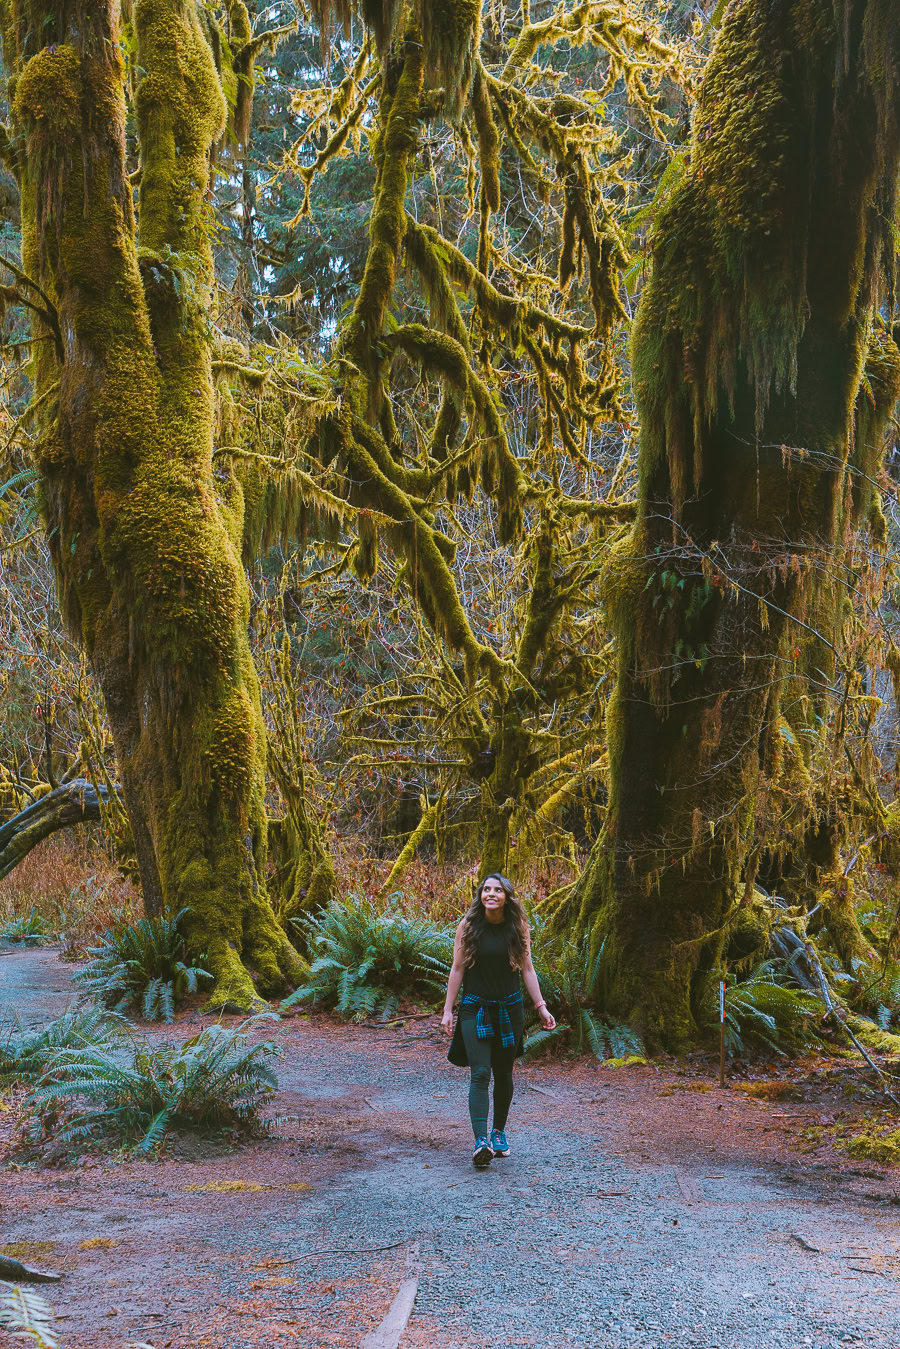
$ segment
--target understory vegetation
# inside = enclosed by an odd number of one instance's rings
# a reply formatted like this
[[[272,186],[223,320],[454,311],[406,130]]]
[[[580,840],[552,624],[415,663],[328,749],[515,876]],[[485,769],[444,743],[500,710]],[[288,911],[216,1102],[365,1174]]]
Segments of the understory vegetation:
[[[146,1156],[157,1151],[173,1133],[196,1133],[237,1137],[258,1134],[265,1129],[259,1111],[278,1086],[272,1064],[278,1052],[273,1042],[254,1038],[259,1026],[270,1014],[262,1014],[230,1028],[215,1023],[187,1041],[176,1044],[151,1043],[135,1037],[118,1020],[98,1027],[100,1034],[60,1036],[60,1043],[40,1048],[25,1066],[31,1085],[22,1147],[48,1161],[94,1146],[133,1149]],[[29,1066],[40,1056],[40,1075]]]
[[[186,911],[182,911],[171,918],[140,919],[136,924],[120,923],[104,933],[99,945],[88,950],[88,964],[74,976],[74,981],[102,1006],[117,1013],[136,1011],[146,1020],[172,1022],[177,1007],[187,994],[197,993],[212,978],[203,967],[185,964],[188,957],[186,941],[181,926]]]
[[[435,1001],[445,989],[453,954],[453,929],[440,928],[426,917],[410,916],[395,906],[381,909],[364,896],[352,896],[327,906],[321,914],[300,919],[302,942],[309,952],[309,974],[281,1005],[282,1012],[301,1006],[328,1008],[357,1021],[378,1016],[384,1021],[398,1009],[401,999]]]
[[[52,1309],[46,1299],[31,1289],[0,1281],[0,1327],[4,1328],[16,1339],[32,1345],[39,1349],[56,1349],[59,1343]]]

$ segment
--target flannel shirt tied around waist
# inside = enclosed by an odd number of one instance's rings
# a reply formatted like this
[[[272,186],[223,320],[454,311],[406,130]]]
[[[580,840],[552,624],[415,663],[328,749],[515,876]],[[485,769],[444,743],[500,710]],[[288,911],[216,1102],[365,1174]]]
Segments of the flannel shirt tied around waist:
[[[479,1039],[491,1038],[497,1033],[496,1024],[498,1022],[501,1045],[506,1049],[515,1045],[515,1037],[508,1009],[521,1004],[523,1000],[520,989],[502,999],[498,1000],[484,999],[475,994],[467,994],[462,999],[461,1006],[479,1006],[476,1021],[476,1032]]]

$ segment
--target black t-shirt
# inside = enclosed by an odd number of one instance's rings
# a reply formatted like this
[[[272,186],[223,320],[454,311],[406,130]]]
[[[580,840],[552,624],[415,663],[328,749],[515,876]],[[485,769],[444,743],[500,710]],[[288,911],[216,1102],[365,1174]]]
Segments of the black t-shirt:
[[[519,972],[510,965],[507,935],[509,926],[505,921],[498,924],[487,922],[481,935],[475,962],[465,970],[462,988],[463,995],[472,994],[486,1000],[500,1000],[519,990]]]

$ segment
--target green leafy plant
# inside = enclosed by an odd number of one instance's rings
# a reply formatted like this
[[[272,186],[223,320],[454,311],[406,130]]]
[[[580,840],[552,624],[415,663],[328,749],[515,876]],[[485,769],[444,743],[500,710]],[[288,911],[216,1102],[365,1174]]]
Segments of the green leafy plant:
[[[52,1054],[30,1097],[34,1121],[33,1140],[66,1145],[116,1142],[148,1154],[158,1148],[170,1131],[209,1133],[226,1129],[243,1134],[261,1131],[260,1106],[279,1086],[271,1064],[280,1051],[269,1040],[251,1043],[250,1032],[274,1013],[261,1013],[232,1028],[214,1024],[184,1044],[160,1046],[133,1040],[128,1054],[109,1044],[86,1044],[64,1047]]]
[[[10,943],[37,946],[52,942],[55,938],[45,919],[32,908],[29,913],[9,920],[0,929],[0,939]]]
[[[186,994],[197,992],[203,983],[211,980],[211,975],[203,969],[189,964],[186,943],[180,927],[187,911],[183,910],[173,918],[141,919],[133,924],[119,924],[106,930],[99,946],[90,949],[91,962],[73,978],[103,1006],[123,1015],[133,1008],[138,1008],[145,1019],[172,1022],[176,1008]]]
[[[355,896],[330,904],[318,915],[296,920],[313,955],[307,979],[281,1004],[281,1011],[304,1004],[335,1008],[340,1014],[360,1020],[379,1014],[385,1019],[398,1007],[400,997],[431,999],[439,995],[449,973],[453,947],[452,930],[440,928],[426,918],[407,916],[393,907],[381,912],[365,897]]]
[[[55,1329],[53,1311],[45,1299],[33,1291],[14,1284],[0,1282],[0,1326],[11,1332],[14,1338],[32,1343],[42,1349],[57,1349],[58,1341]]]
[[[535,1057],[554,1047],[566,1048],[576,1053],[591,1053],[599,1059],[618,1059],[645,1055],[643,1043],[635,1031],[612,1018],[602,1016],[595,1011],[598,998],[598,973],[603,951],[603,944],[591,960],[588,941],[575,942],[548,936],[544,917],[538,909],[528,908],[532,937],[532,957],[542,994],[558,1023],[553,1030],[537,1029],[530,1032],[524,1045],[526,1057]]]
[[[70,1011],[38,1031],[24,1031],[19,1028],[9,1027],[4,1035],[0,1035],[0,1082],[34,1082],[41,1076],[51,1058],[60,1050],[108,1044],[121,1034],[124,1024],[121,1019],[99,1008]]]
[[[808,1048],[819,1038],[816,1027],[826,1011],[821,999],[787,982],[790,978],[789,962],[779,959],[771,959],[758,964],[742,982],[732,971],[726,977],[725,1008],[725,1042],[728,1055],[742,1054],[751,1050],[766,1050],[782,1055],[800,1052]]]

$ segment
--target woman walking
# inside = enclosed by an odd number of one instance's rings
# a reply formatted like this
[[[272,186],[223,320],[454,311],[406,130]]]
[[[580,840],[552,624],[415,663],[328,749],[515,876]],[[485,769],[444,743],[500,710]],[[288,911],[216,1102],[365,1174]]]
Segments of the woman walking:
[[[470,1067],[469,1108],[475,1140],[473,1162],[476,1167],[487,1167],[495,1156],[506,1157],[510,1152],[505,1129],[513,1094],[513,1063],[523,1052],[524,1015],[520,973],[545,1029],[553,1029],[556,1023],[543,1000],[531,957],[529,924],[509,879],[496,873],[487,876],[479,886],[472,905],[457,928],[453,957],[441,1027],[453,1037],[448,1057],[453,1064]],[[493,1126],[488,1136],[489,1088],[492,1071],[494,1080]],[[462,985],[459,1014],[454,1031],[453,1005]]]

